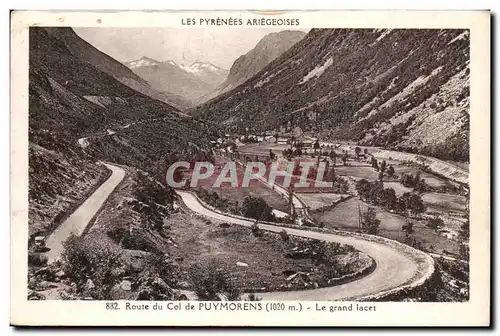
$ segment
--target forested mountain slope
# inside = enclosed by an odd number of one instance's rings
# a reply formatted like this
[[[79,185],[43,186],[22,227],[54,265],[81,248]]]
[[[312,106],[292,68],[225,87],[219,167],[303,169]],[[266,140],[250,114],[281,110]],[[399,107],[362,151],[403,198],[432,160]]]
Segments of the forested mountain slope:
[[[291,127],[299,126],[318,134],[324,139],[350,139],[365,145],[372,145],[427,154],[445,159],[468,161],[469,146],[469,32],[465,30],[408,29],[313,29],[300,41],[242,85],[198,107],[194,114],[201,118],[220,123],[233,130],[247,125],[256,131],[273,130],[282,126]]]
[[[117,74],[121,72],[131,79],[139,81],[130,70],[108,56],[98,58],[105,61],[97,66],[87,60],[94,52],[85,49],[86,44],[66,28],[30,28],[29,80],[29,208],[30,234],[47,231],[54,227],[70,207],[84,197],[106,175],[104,169],[95,162],[99,160],[119,160],[124,164],[134,164],[150,172],[161,174],[161,164],[167,155],[173,152],[188,154],[207,144],[210,131],[204,126],[183,115],[175,108],[136,91],[116,79],[106,72]]]

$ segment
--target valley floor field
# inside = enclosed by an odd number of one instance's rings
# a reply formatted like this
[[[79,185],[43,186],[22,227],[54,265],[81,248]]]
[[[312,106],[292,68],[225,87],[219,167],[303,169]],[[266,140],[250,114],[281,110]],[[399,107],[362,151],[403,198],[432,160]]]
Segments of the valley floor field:
[[[397,159],[408,159],[410,154],[404,153],[399,157],[396,152],[392,151],[390,156],[380,148],[369,148],[369,152],[374,151],[375,155],[381,153],[388,166],[393,166],[395,173],[393,177],[383,176],[383,188],[393,188],[398,198],[405,193],[414,193],[413,188],[405,186],[399,181],[403,173],[414,176],[418,173],[428,186],[441,192],[430,191],[419,193],[426,209],[421,219],[410,219],[414,224],[414,238],[426,251],[433,252],[457,254],[459,245],[456,236],[460,226],[466,219],[466,207],[467,197],[447,190],[456,190],[459,184],[444,177],[425,171],[416,163]],[[314,212],[313,217],[318,223],[327,227],[351,230],[359,230],[360,220],[360,214],[372,206],[362,201],[356,196],[344,201],[339,202],[335,199],[330,197],[331,193],[324,190],[310,190],[300,195],[310,209],[315,210],[319,207],[324,208]],[[336,175],[352,180],[349,193],[356,195],[355,183],[363,178],[371,182],[379,180],[379,173],[368,162],[354,159],[354,145],[343,145],[335,149],[337,156],[335,170]],[[377,217],[380,221],[380,235],[406,243],[407,238],[402,229],[407,222],[406,218],[400,215],[377,207]],[[283,150],[291,146],[272,143],[272,139],[267,142],[242,146],[239,149],[240,153],[259,154],[263,155],[271,149],[280,156]],[[427,228],[427,219],[431,216],[439,216],[444,222],[443,232]],[[345,166],[341,160],[342,150],[347,150],[351,154]],[[315,161],[316,159],[304,155],[293,160],[310,160]],[[334,149],[333,143],[329,143],[332,147],[322,148],[322,151],[330,151]],[[321,161],[326,157],[332,167],[333,161],[326,156],[322,156]],[[456,166],[449,163],[446,167],[451,169]],[[429,162],[433,162],[433,158],[423,157]],[[314,153],[313,149],[306,149],[307,153]],[[463,172],[460,167],[456,167],[457,172]],[[297,193],[303,192],[297,189]],[[442,162],[436,159],[438,163]]]
[[[271,189],[255,179],[250,181],[249,186],[244,188],[240,187],[232,187],[229,182],[225,182],[220,185],[220,187],[213,187],[220,174],[222,168],[229,160],[220,156],[216,156],[216,163],[215,161],[216,171],[212,176],[199,182],[199,187],[215,192],[221,196],[233,202],[237,202],[240,206],[246,197],[251,196],[264,198],[269,205],[275,209],[286,212],[288,212],[288,203],[283,197]],[[239,184],[242,182],[245,170],[242,166],[237,164],[236,166]]]

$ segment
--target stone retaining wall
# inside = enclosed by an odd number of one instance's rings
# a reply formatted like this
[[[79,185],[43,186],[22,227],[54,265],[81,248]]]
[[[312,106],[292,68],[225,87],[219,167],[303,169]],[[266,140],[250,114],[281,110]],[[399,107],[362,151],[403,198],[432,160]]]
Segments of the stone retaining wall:
[[[328,205],[318,208],[309,210],[310,213],[315,214],[326,211],[328,211],[334,208],[339,204],[348,200],[355,196],[351,195],[348,195],[346,196],[341,198],[336,201],[332,202],[332,204]]]

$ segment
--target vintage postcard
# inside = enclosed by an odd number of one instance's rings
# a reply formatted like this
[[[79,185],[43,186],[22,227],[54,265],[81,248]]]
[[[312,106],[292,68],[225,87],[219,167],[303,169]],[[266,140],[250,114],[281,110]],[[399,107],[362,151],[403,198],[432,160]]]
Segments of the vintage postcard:
[[[11,324],[18,326],[420,326],[488,326],[490,322],[490,146],[490,13],[486,11],[246,11],[55,12],[13,11],[11,29]]]

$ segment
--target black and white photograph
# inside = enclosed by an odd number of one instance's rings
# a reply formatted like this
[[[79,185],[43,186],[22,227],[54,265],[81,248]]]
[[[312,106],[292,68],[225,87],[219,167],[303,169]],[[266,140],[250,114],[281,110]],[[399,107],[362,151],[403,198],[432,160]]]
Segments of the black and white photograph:
[[[471,298],[471,232],[476,224],[471,216],[471,79],[471,30],[467,28],[316,28],[302,26],[299,19],[271,15],[252,20],[229,15],[192,17],[186,12],[175,27],[99,26],[101,18],[92,26],[66,25],[62,16],[57,25],[29,26],[28,137],[28,237],[16,249],[27,249],[26,301],[101,301],[108,310],[148,310],[146,301],[189,301],[201,309],[216,310],[218,306],[275,310],[318,309],[314,301],[330,301],[325,310],[332,312],[376,312],[378,303],[467,303]],[[300,309],[288,303],[301,302]]]

